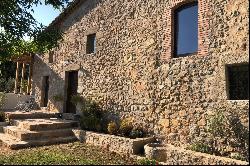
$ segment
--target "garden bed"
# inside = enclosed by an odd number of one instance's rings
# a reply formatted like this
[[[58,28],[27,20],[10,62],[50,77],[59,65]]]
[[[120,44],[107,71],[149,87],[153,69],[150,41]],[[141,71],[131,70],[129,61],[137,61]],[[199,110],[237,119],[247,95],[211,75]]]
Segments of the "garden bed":
[[[144,145],[151,143],[155,141],[155,138],[153,137],[141,138],[132,139],[118,136],[100,133],[76,129],[72,131],[74,132],[76,137],[82,142],[96,146],[99,146],[108,150],[114,152],[121,154],[128,154],[126,155],[135,154],[139,154],[144,153]]]
[[[232,159],[229,158],[212,155],[188,150],[170,145],[159,146],[154,144],[148,144],[144,147],[145,149],[146,157],[150,159],[154,159],[163,162],[168,165],[249,165],[249,162]]]

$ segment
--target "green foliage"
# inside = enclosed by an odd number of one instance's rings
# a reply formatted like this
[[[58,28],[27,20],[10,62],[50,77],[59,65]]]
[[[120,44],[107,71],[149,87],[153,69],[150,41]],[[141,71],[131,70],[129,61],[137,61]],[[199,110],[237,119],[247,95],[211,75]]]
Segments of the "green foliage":
[[[58,41],[62,38],[62,33],[58,29],[50,27],[49,28],[37,23],[32,14],[34,5],[38,5],[43,3],[46,5],[51,5],[57,9],[64,8],[65,4],[67,4],[68,0],[45,0],[45,4],[43,0],[36,0],[32,1],[26,0],[22,1],[10,0],[1,0],[0,7],[0,39],[0,60],[4,60],[9,59],[10,56],[17,55],[17,56],[21,55],[25,52],[31,52],[40,53],[45,52],[56,46]],[[31,37],[31,41],[29,42],[24,41],[23,39],[26,35]]]
[[[154,160],[146,159],[141,159],[137,161],[137,164],[140,165],[160,165],[158,161]]]
[[[224,127],[226,122],[226,120],[225,116],[221,110],[218,110],[216,114],[211,117],[210,118],[208,121],[208,132],[210,132],[214,137],[217,136],[222,137],[226,135],[227,133],[225,132],[227,132]]]
[[[4,105],[6,100],[6,96],[5,93],[0,92],[0,108]]]
[[[0,122],[4,122],[5,120],[5,116],[4,112],[0,111]]]
[[[213,154],[213,149],[209,146],[203,143],[200,143],[196,142],[198,143],[193,143],[192,145],[187,148],[187,149],[195,151],[204,153]]]
[[[118,127],[117,123],[116,123],[112,121],[112,122],[109,123],[107,129],[109,134],[113,134],[113,135],[117,134],[118,130],[119,127]]]
[[[83,97],[79,94],[75,95],[74,94],[71,98],[71,102],[76,105],[79,103],[84,104],[85,101],[84,101]]]
[[[201,152],[213,154],[217,155],[222,156],[232,157],[232,154],[239,154],[240,158],[249,161],[249,132],[248,128],[243,125],[238,115],[234,111],[230,110],[215,110],[212,114],[208,116],[207,125],[204,132],[198,136],[192,136],[194,139],[193,143],[190,148],[190,149]]]
[[[120,124],[119,133],[123,135],[124,136],[129,137],[130,134],[133,128],[133,123],[131,119],[132,118],[126,118],[122,120]]]
[[[57,102],[60,102],[64,100],[64,99],[63,95],[59,94],[54,96],[53,95],[53,100]]]
[[[84,100],[82,108],[82,115],[80,121],[80,125],[82,129],[86,130],[97,131],[101,131],[102,129],[101,125],[102,123],[103,116],[103,112],[99,105],[96,102],[88,100]]]
[[[16,65],[15,63],[10,61],[6,61],[4,62],[0,60],[0,78],[6,81],[8,81],[10,79],[14,79],[15,77]],[[0,84],[1,86],[1,82]]]
[[[22,84],[21,82],[21,87],[19,88],[22,88],[22,91],[25,92],[27,91],[28,83],[28,81],[27,80],[23,80]]]
[[[135,129],[134,127],[130,133],[129,137],[133,139],[138,138],[143,138],[145,136],[145,132],[142,127],[136,127]]]
[[[240,160],[244,161],[245,159],[245,157],[239,153],[233,153],[233,155],[232,153],[230,157],[233,159]]]

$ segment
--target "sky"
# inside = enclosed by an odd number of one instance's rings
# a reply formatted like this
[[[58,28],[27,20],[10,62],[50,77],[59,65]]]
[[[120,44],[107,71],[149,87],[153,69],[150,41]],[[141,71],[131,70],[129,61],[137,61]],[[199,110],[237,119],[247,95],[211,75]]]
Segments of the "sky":
[[[36,20],[40,23],[41,23],[46,26],[48,26],[61,12],[60,10],[56,9],[53,8],[52,5],[46,5],[42,4],[44,5],[33,6],[34,12],[35,13],[31,13]],[[69,2],[72,2],[72,0],[69,0]]]
[[[60,11],[56,9],[55,10],[52,6],[44,5],[39,5],[39,6],[32,8],[34,9],[34,13],[32,13],[33,17],[40,23],[41,23],[46,26],[48,26],[60,13]]]

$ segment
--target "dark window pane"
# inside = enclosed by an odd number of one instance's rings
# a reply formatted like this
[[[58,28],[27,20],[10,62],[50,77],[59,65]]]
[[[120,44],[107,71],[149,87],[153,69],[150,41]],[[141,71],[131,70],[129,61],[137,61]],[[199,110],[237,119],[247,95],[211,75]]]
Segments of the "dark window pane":
[[[229,92],[229,99],[232,100],[248,100],[249,98],[249,66],[247,65],[241,65],[239,66],[229,66],[228,69],[228,74]]]
[[[92,35],[88,35],[87,38],[87,49],[86,47],[87,54],[94,53],[96,52],[96,34],[90,34]]]
[[[182,6],[175,11],[175,56],[178,57],[182,57],[187,55],[193,53],[197,52],[198,48],[198,4],[196,3],[191,3],[193,4],[189,4]]]

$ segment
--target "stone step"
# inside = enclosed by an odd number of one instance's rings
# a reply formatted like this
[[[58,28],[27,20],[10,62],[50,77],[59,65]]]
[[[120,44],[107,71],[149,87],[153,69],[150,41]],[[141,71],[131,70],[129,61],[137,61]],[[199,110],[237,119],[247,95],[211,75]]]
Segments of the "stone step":
[[[71,128],[67,129],[60,129],[44,131],[31,131],[20,128],[16,126],[6,126],[8,127],[4,127],[4,130],[3,128],[5,134],[8,134],[21,140],[22,141],[34,140],[43,139],[48,139],[60,137],[65,137],[74,136],[74,133]]]
[[[26,112],[17,111],[13,112],[5,112],[6,117],[11,120],[12,119],[35,119],[50,118],[55,118],[59,115],[56,113],[52,113],[41,111],[36,111]]]
[[[26,119],[24,120],[14,120],[13,119],[12,124],[22,129],[33,131],[41,131],[52,130],[61,129],[74,128],[78,127],[78,123],[79,122],[70,120],[54,119]]]
[[[74,136],[66,137],[62,137],[47,139],[43,139],[27,141],[22,141],[19,139],[11,136],[7,134],[4,134],[0,133],[0,135],[1,145],[11,149],[19,149],[33,147],[49,145],[65,143],[68,143],[77,141],[77,138]]]

